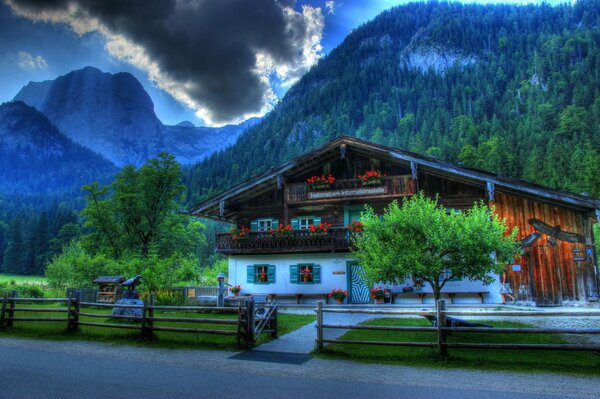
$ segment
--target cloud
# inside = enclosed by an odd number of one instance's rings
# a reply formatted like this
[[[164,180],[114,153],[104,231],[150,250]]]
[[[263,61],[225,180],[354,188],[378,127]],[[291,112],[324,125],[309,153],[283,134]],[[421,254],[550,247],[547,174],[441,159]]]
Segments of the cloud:
[[[26,70],[30,70],[47,69],[48,65],[44,58],[39,55],[35,56],[27,52],[23,51],[19,51],[18,56],[17,65],[22,69]]]
[[[334,14],[335,4],[334,0],[327,0],[329,1],[325,1],[325,7],[327,11],[328,14]]]
[[[264,114],[277,99],[271,87],[272,77],[288,86],[294,82],[316,63],[322,54],[321,40],[324,26],[324,19],[320,9],[304,5],[300,11],[293,10],[294,0],[159,0],[140,3],[135,0],[5,0],[15,14],[32,20],[66,25],[79,35],[97,31],[104,37],[106,50],[114,57],[127,62],[145,71],[150,79],[180,102],[195,110],[197,115],[210,125],[225,124]]]

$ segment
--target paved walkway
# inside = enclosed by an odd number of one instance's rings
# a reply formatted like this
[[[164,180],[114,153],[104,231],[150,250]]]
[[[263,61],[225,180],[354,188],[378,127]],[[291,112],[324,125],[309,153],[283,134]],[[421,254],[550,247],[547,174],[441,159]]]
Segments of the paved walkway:
[[[269,342],[256,347],[255,350],[275,352],[296,353],[310,353],[316,348],[316,321]],[[324,323],[329,324],[358,324],[366,320],[376,317],[382,317],[375,315],[340,313],[324,313]],[[348,331],[347,329],[324,329],[324,338],[329,339],[335,339],[340,337]]]

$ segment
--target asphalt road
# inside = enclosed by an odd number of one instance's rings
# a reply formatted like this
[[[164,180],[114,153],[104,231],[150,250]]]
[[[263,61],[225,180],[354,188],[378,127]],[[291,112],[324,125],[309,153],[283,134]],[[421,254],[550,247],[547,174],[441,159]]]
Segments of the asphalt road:
[[[521,375],[513,373],[493,373],[470,371],[415,369],[395,366],[367,365],[341,361],[314,359],[300,365],[284,364],[228,359],[233,353],[218,351],[194,351],[120,347],[90,343],[33,341],[0,338],[0,399],[21,398],[103,398],[237,398],[400,398],[491,398],[560,398],[575,397],[596,398],[600,396],[600,379],[544,375]]]

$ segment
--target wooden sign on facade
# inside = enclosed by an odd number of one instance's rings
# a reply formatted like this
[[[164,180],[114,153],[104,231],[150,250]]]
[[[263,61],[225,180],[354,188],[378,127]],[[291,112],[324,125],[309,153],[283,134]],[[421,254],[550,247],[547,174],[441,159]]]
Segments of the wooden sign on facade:
[[[308,199],[317,199],[336,198],[345,197],[366,196],[383,194],[387,194],[387,189],[386,185],[381,187],[369,187],[349,189],[340,190],[320,191],[314,191],[308,192]]]

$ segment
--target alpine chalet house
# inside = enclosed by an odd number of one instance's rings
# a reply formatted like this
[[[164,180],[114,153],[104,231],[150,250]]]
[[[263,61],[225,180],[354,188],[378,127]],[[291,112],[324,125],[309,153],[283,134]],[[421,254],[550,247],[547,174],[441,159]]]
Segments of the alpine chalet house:
[[[524,255],[517,259],[495,283],[487,286],[478,281],[449,281],[442,290],[453,303],[499,303],[502,293],[510,300],[518,300],[543,306],[557,306],[569,303],[583,303],[598,300],[598,274],[592,225],[600,216],[600,201],[586,196],[550,189],[522,181],[500,177],[490,173],[457,166],[437,159],[379,145],[343,135],[315,150],[276,167],[196,205],[190,211],[191,215],[230,222],[235,226],[231,232],[216,235],[216,251],[227,255],[229,260],[229,284],[241,285],[241,294],[261,294],[282,300],[307,301],[324,298],[333,289],[347,289],[349,303],[368,303],[371,299],[360,266],[353,259],[351,244],[352,224],[359,220],[365,204],[370,204],[378,214],[393,200],[402,200],[420,191],[431,197],[439,196],[440,203],[449,208],[466,210],[477,201],[487,202],[511,227],[518,226]],[[408,279],[403,285],[385,287],[390,290],[389,298],[395,303],[428,303],[434,301],[429,285]]]

